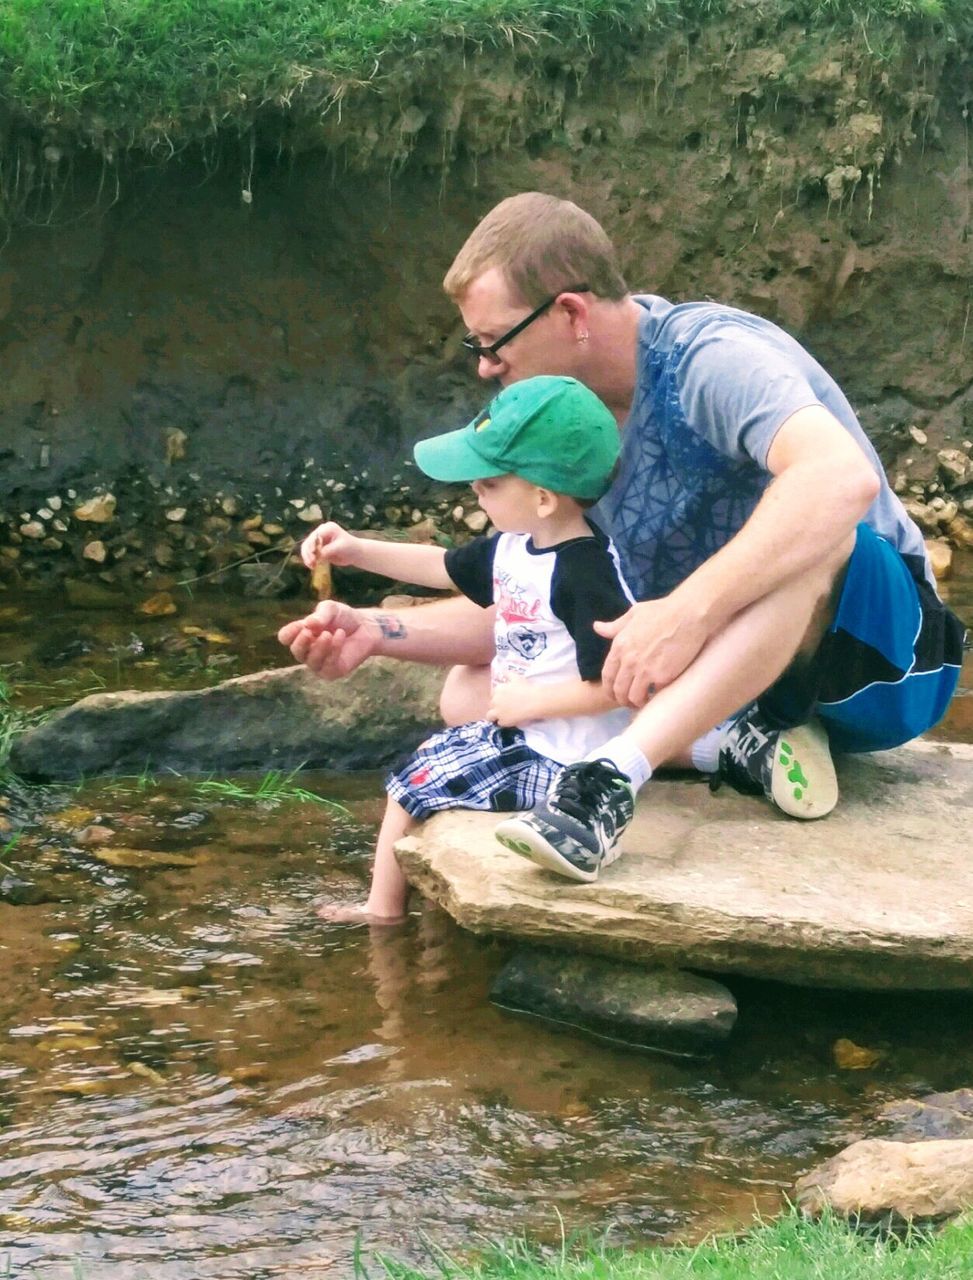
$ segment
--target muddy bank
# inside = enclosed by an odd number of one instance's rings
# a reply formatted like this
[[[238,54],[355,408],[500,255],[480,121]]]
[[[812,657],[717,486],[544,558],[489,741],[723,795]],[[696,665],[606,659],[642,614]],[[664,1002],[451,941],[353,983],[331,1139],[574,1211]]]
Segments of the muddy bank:
[[[219,574],[243,560],[280,568],[314,508],[358,527],[412,525],[432,514],[449,521],[455,499],[430,498],[407,461],[415,438],[463,422],[485,395],[459,345],[462,325],[438,287],[445,267],[478,216],[510,192],[538,187],[575,198],[602,218],[619,243],[631,284],[679,298],[715,297],[755,310],[796,332],[842,381],[903,494],[931,532],[962,543],[969,538],[973,420],[968,89],[947,48],[923,45],[883,62],[853,41],[790,29],[769,35],[741,22],[678,35],[647,49],[606,45],[587,52],[552,48],[544,59],[517,50],[435,59],[348,96],[341,111],[315,123],[287,112],[244,141],[223,139],[164,164],[130,155],[111,172],[81,151],[49,183],[50,200],[13,229],[0,259],[0,455],[8,485],[0,507],[0,574],[29,582],[80,574],[116,581]],[[77,513],[108,493],[116,500],[109,518],[94,524]]]

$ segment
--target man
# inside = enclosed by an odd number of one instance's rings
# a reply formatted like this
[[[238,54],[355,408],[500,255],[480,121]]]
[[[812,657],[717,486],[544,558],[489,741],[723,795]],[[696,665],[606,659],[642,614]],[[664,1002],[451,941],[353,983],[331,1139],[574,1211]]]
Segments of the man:
[[[623,434],[620,473],[596,514],[618,545],[625,573],[639,603],[601,632],[613,641],[602,679],[619,703],[638,709],[630,727],[591,760],[566,768],[543,806],[497,829],[508,846],[573,879],[590,880],[616,855],[618,837],[632,814],[634,793],[663,764],[689,764],[744,791],[761,792],[791,817],[824,817],[838,800],[828,741],[843,750],[874,750],[905,742],[941,718],[959,676],[963,628],[937,598],[920,534],[888,486],[881,465],[841,390],[803,348],[774,325],[746,313],[710,304],[672,304],[657,296],[629,294],[608,237],[596,221],[574,204],[535,192],[504,200],[483,219],[462,248],[443,282],[470,331],[464,343],[477,358],[479,375],[506,384],[541,373],[572,376],[587,384],[612,410]],[[328,603],[279,633],[295,657],[326,678],[338,678],[375,653],[454,664],[444,690],[442,709],[448,724],[484,717],[488,704],[489,622],[464,602],[450,600],[395,616]]]

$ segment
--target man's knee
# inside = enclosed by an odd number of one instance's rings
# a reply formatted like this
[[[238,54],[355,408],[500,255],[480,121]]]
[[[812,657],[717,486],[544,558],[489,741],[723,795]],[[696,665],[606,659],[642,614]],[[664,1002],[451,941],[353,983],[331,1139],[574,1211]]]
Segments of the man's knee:
[[[440,697],[440,712],[446,726],[454,726],[485,718],[489,707],[490,695],[490,668],[485,666],[470,666],[465,665],[452,667],[447,675]]]

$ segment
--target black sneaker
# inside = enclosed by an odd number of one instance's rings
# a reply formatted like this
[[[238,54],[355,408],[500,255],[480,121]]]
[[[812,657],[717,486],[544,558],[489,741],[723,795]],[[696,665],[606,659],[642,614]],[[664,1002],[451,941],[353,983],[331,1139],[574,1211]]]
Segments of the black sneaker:
[[[505,820],[496,827],[496,839],[506,847],[545,868],[577,881],[591,882],[597,879],[600,869],[616,860],[621,851],[617,842],[634,815],[634,792],[629,778],[608,761],[589,761],[564,768],[555,781],[545,801],[529,812]]]
[[[711,778],[710,787],[715,790],[724,781],[744,794],[764,794],[780,810],[792,817],[806,820],[824,817],[834,809],[838,798],[838,787],[826,732],[818,722],[810,721],[800,726],[783,730],[769,726],[755,703],[732,720],[724,733],[720,748],[718,772]]]

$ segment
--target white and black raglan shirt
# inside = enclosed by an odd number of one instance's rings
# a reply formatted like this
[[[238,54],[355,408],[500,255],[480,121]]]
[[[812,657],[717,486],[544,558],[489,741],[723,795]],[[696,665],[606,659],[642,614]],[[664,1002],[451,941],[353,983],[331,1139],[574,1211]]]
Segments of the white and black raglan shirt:
[[[549,685],[577,679],[598,680],[611,643],[595,633],[592,622],[614,620],[635,602],[624,580],[615,547],[599,528],[591,523],[592,536],[572,539],[543,550],[535,547],[529,536],[503,533],[479,538],[446,552],[446,571],[461,592],[483,608],[495,604],[495,656],[490,670],[494,686],[521,677]],[[563,765],[580,760],[627,726],[632,712],[620,707],[604,713],[530,721],[521,727],[530,748]]]

